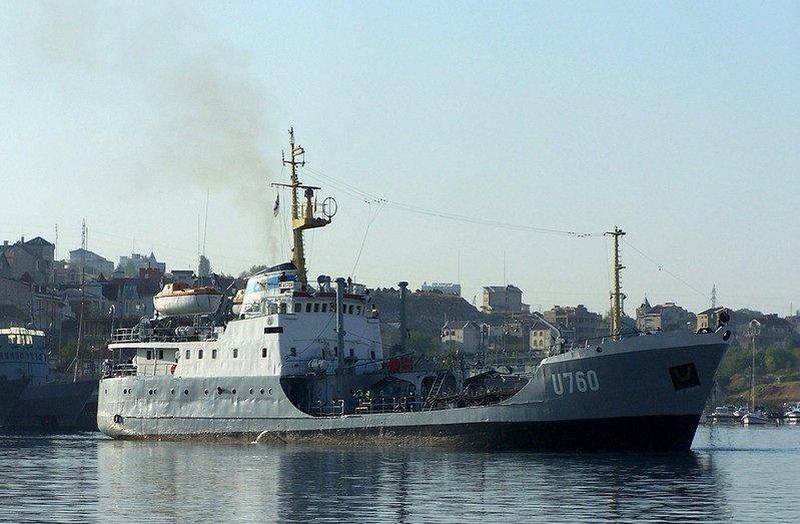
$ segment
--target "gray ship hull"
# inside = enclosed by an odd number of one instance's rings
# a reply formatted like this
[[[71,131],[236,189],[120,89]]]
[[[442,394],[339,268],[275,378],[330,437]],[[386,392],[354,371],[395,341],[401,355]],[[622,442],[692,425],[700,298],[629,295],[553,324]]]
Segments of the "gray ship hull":
[[[8,423],[8,417],[14,408],[21,394],[28,384],[29,378],[21,378],[10,380],[0,376],[0,427],[5,427]]]
[[[297,410],[283,393],[278,376],[224,377],[127,376],[104,379],[100,385],[97,421],[101,431],[115,438],[140,439],[230,439],[357,446],[451,447],[486,449],[562,449],[662,451],[688,449],[714,381],[714,375],[727,347],[721,333],[694,335],[687,333],[668,333],[651,336],[642,336],[576,350],[544,360],[527,384],[515,395],[494,405],[411,412],[315,417]]]
[[[96,430],[96,413],[98,380],[93,379],[74,382],[56,382],[37,385],[30,385],[23,391],[10,414],[7,423],[8,427],[56,430]]]

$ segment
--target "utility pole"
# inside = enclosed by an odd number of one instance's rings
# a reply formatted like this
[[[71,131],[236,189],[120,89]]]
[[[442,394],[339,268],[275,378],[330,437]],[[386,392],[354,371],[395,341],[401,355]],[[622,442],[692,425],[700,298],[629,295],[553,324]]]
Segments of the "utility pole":
[[[611,306],[611,336],[618,341],[621,331],[621,321],[623,306],[623,302],[626,297],[621,291],[620,274],[621,270],[625,268],[620,261],[620,256],[619,243],[620,237],[624,236],[625,232],[615,226],[614,230],[604,234],[613,236],[613,269],[612,267],[613,277],[612,290],[610,294]]]
[[[81,239],[81,294],[79,320],[75,360],[75,367],[73,377],[73,382],[76,382],[79,374],[80,356],[83,334],[84,309],[85,305],[85,258],[87,247],[87,231],[85,218],[82,222]]]
[[[716,310],[717,304],[717,295],[716,284],[714,283],[712,287],[710,299],[711,301],[711,307]]]

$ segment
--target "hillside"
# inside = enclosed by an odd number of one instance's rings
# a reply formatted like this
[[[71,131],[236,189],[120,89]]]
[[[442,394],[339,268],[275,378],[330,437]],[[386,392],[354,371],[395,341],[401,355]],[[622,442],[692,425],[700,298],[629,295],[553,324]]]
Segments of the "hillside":
[[[483,321],[488,317],[461,297],[436,293],[409,293],[407,297],[407,319],[409,329],[438,335],[444,323],[448,320],[468,320]],[[373,301],[380,310],[381,319],[383,324],[396,325],[399,321],[400,298],[398,290],[372,290],[371,294]]]
[[[800,401],[800,348],[769,347],[756,352],[756,404],[774,409],[780,408],[783,403]],[[723,389],[726,403],[738,405],[750,403],[751,374],[750,370],[752,354],[750,349],[735,346],[730,348],[718,371],[716,379]]]

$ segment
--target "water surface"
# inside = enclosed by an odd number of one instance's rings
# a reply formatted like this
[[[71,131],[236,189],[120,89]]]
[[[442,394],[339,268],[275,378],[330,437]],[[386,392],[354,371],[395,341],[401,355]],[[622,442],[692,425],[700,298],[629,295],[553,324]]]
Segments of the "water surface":
[[[442,451],[338,450],[242,444],[111,441],[97,432],[76,435],[0,434],[0,520],[11,521],[177,521],[195,520],[324,521],[479,522],[594,521],[800,521],[800,427],[700,428],[691,453],[662,455],[446,452]]]

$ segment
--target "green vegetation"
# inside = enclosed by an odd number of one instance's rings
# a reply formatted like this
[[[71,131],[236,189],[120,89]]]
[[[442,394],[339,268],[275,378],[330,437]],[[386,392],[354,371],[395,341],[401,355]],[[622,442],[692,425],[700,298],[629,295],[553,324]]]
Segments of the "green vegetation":
[[[764,349],[757,349],[755,357],[756,392],[759,403],[777,408],[783,402],[800,400],[795,398],[800,390],[800,348],[770,346]],[[716,380],[725,391],[725,395],[729,402],[740,401],[747,401],[751,385],[752,349],[748,347],[731,346],[723,360],[717,373]]]

